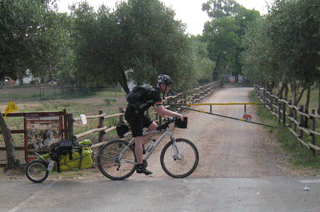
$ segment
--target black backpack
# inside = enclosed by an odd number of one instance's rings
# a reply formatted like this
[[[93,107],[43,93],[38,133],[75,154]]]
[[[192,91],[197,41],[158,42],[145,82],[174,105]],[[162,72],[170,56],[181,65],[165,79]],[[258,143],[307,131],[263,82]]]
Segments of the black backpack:
[[[155,91],[155,90],[152,86],[148,85],[138,85],[140,86],[135,86],[127,95],[126,97],[127,101],[135,110],[139,110],[139,111],[149,103],[152,103],[152,99],[151,102],[147,101],[147,96],[149,92]]]

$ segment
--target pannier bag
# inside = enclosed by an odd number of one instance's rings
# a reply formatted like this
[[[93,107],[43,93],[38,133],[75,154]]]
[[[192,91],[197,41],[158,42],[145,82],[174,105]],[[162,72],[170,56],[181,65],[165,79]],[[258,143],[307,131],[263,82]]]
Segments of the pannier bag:
[[[71,160],[69,159],[69,155],[61,156],[60,163],[60,170],[75,170],[88,168],[92,167],[93,163],[92,156],[92,150],[88,147],[82,147],[82,150],[80,151],[72,152],[72,155],[73,159]],[[81,160],[81,165],[80,163]]]
[[[175,127],[179,128],[183,128],[183,129],[187,128],[188,117],[183,117],[183,121],[180,120],[182,119],[176,119],[175,122]]]
[[[87,168],[92,167],[93,162],[92,157],[92,150],[88,147],[80,147],[79,144],[87,146],[90,146],[92,143],[90,139],[87,139],[77,143],[72,140],[62,140],[58,143],[52,145],[50,154],[51,159],[55,161],[57,166],[57,171],[59,172],[62,170],[79,169],[83,169]],[[42,157],[44,158],[47,156],[45,155]]]
[[[125,137],[124,136],[124,134],[126,134],[129,130],[129,126],[127,124],[123,123],[118,123],[117,125],[116,123],[116,127],[117,135],[121,138]]]

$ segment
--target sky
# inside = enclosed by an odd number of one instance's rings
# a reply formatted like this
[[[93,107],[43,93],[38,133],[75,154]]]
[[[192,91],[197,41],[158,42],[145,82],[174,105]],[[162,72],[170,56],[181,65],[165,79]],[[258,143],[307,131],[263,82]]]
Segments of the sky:
[[[204,4],[208,0],[161,0],[166,6],[171,7],[175,10],[176,14],[176,19],[181,21],[187,25],[186,31],[191,34],[195,35],[202,34],[203,27],[205,22],[209,20],[207,14],[201,10],[203,2]],[[267,14],[267,2],[272,2],[272,0],[236,0],[236,2],[242,5],[248,9],[254,9],[260,11],[261,14]],[[115,5],[118,0],[87,0],[90,6],[97,8],[102,4],[114,9]],[[76,2],[81,2],[84,0],[59,0],[57,1],[59,8],[59,12],[68,12],[68,5],[71,5]]]

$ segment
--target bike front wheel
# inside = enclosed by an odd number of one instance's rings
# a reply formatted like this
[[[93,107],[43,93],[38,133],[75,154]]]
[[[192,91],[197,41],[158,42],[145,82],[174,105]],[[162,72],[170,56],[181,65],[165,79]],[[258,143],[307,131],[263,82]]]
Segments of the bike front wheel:
[[[43,161],[36,160],[34,161],[29,162],[26,168],[26,174],[29,180],[36,183],[40,183],[45,180],[48,176],[49,172],[47,169],[47,164]]]
[[[128,142],[121,140],[114,140],[104,145],[99,152],[97,159],[99,169],[103,175],[110,179],[115,180],[122,180],[127,178],[133,174],[135,170],[136,166],[136,158],[134,149]]]
[[[171,141],[165,145],[161,153],[160,159],[161,165],[164,171],[170,176],[174,178],[183,178],[188,176],[194,172],[198,164],[199,160],[199,154],[197,149],[195,145],[190,141],[186,139],[178,138],[180,139],[176,139],[176,142]]]

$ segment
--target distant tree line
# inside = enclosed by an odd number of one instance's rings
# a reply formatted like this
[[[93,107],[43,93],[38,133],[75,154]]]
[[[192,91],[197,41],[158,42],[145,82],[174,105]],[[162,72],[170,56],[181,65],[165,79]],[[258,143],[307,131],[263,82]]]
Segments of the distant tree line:
[[[7,77],[18,79],[24,77],[25,72],[28,68],[34,77],[49,80],[55,79],[62,82],[87,86],[101,84],[114,84],[119,83],[126,92],[129,92],[127,82],[132,81],[138,84],[148,83],[155,84],[156,76],[161,73],[171,75],[174,81],[176,89],[188,88],[202,82],[212,81],[212,73],[216,62],[209,60],[205,45],[193,36],[188,35],[185,31],[185,25],[180,21],[175,19],[175,10],[165,6],[160,0],[131,0],[117,3],[114,10],[102,5],[96,10],[85,1],[70,6],[71,13],[58,13],[55,0],[2,0],[0,8],[0,79]]]
[[[242,69],[243,65],[240,61],[240,53],[244,50],[241,44],[242,39],[245,34],[248,25],[253,24],[258,20],[262,18],[259,11],[247,9],[235,1],[233,0],[210,0],[202,4],[202,10],[205,11],[211,20],[207,22],[204,26],[203,34],[201,38],[202,42],[207,44],[208,55],[209,59],[216,62],[216,70],[220,76],[230,74],[236,77],[242,74]]]

